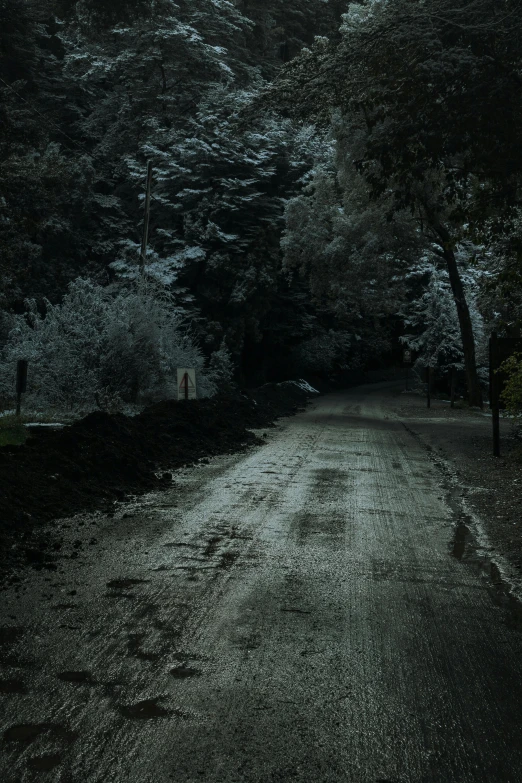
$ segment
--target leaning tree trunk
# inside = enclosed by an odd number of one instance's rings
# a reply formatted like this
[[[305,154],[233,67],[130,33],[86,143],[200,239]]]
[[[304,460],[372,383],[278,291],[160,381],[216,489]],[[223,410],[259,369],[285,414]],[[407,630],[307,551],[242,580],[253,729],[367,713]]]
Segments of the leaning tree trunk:
[[[482,391],[477,371],[476,362],[475,343],[472,324],[463,286],[454,252],[450,234],[444,226],[430,215],[432,225],[441,241],[440,244],[443,256],[446,262],[453,295],[457,310],[463,349],[465,370],[468,389],[468,399],[471,406],[483,407]]]
[[[471,318],[453,249],[444,249],[444,256],[447,264],[450,281],[458,315],[463,349],[465,370],[467,380],[469,405],[483,407],[482,391],[477,371],[476,362],[475,344]]]

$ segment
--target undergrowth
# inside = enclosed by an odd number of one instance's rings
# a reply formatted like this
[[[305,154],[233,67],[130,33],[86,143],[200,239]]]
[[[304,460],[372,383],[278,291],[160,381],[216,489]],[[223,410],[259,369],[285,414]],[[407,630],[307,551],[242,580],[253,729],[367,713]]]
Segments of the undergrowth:
[[[8,445],[23,445],[27,439],[28,434],[21,418],[17,417],[13,414],[0,417],[0,447]]]

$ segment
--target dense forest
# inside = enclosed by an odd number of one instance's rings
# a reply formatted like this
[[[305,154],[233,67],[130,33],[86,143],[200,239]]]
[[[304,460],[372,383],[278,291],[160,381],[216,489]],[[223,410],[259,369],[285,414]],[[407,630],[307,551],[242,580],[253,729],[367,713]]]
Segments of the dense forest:
[[[30,391],[42,404],[71,406],[76,401],[99,405],[169,393],[175,366],[196,366],[205,395],[233,378],[246,386],[298,376],[336,376],[344,371],[400,361],[402,347],[410,347],[418,365],[431,364],[442,377],[454,367],[463,373],[471,405],[480,405],[487,376],[487,339],[492,330],[518,337],[522,321],[522,1],[511,0],[234,0],[0,0],[0,396],[9,397],[17,357],[31,362]],[[147,255],[140,259],[148,161],[153,165]]]

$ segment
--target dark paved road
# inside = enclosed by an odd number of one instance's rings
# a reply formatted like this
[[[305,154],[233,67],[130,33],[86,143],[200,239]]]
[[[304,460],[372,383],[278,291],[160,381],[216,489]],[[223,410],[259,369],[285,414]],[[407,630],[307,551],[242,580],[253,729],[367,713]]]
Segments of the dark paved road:
[[[271,435],[267,444],[244,455],[220,458],[206,466],[176,474],[176,488],[123,509],[115,519],[83,517],[80,537],[98,539],[86,555],[63,563],[59,574],[31,573],[19,592],[4,592],[1,624],[2,780],[19,783],[41,779],[53,783],[194,783],[342,782],[359,783],[517,783],[522,780],[522,635],[492,598],[485,581],[450,554],[454,521],[437,470],[422,447],[391,414],[383,388],[371,387],[320,398],[307,412],[285,422]]]

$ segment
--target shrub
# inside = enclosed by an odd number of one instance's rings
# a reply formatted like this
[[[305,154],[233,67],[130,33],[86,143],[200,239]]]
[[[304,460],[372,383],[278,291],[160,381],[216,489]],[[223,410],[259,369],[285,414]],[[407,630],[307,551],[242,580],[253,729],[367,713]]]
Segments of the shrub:
[[[516,353],[504,361],[498,371],[508,376],[501,394],[501,399],[509,413],[518,417],[522,416],[522,353]]]
[[[182,312],[168,292],[159,284],[143,277],[124,288],[104,288],[91,280],[79,278],[70,284],[61,304],[54,305],[47,301],[45,315],[40,314],[34,300],[28,301],[26,315],[12,316],[8,337],[0,358],[0,397],[12,399],[17,358],[29,360],[27,403],[36,409],[50,408],[88,410],[97,407],[115,408],[124,403],[142,403],[176,395],[176,367],[195,367],[200,396],[208,396],[216,392],[211,373],[205,372],[203,355],[195,343]]]
[[[211,396],[217,392],[227,393],[231,390],[233,383],[233,379],[235,368],[231,354],[224,340],[221,343],[220,348],[211,354],[207,376],[203,381],[203,390],[204,396]]]

